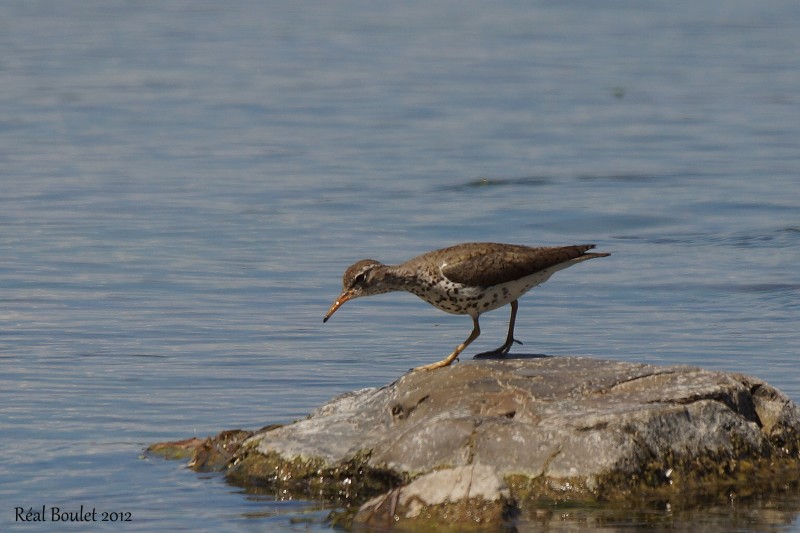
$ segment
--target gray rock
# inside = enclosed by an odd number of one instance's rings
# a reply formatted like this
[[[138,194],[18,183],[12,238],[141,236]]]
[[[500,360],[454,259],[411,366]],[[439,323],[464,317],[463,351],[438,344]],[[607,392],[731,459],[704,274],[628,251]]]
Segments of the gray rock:
[[[800,408],[771,386],[755,378],[685,366],[662,367],[578,357],[526,357],[497,360],[474,360],[433,371],[408,373],[388,386],[345,394],[318,408],[305,420],[257,433],[242,443],[228,469],[229,478],[237,482],[279,487],[288,478],[318,496],[328,482],[336,482],[339,496],[345,483],[362,502],[377,493],[389,491],[365,504],[355,521],[417,518],[421,507],[431,510],[444,501],[463,496],[481,502],[501,502],[506,514],[509,505],[536,506],[536,502],[563,499],[610,500],[666,493],[690,498],[699,491],[752,490],[759,479],[772,484],[779,473],[797,472],[800,461]],[[484,480],[480,491],[464,492],[467,477]],[[368,489],[357,488],[369,477]],[[377,516],[392,511],[391,518]]]
[[[510,513],[510,493],[505,484],[498,476],[494,468],[478,463],[435,471],[423,475],[406,485],[395,488],[386,493],[370,500],[361,506],[355,518],[356,525],[388,528],[398,524],[419,521],[423,515],[429,529],[435,521],[438,528],[460,524],[458,529],[464,531],[463,522],[476,526],[499,522]]]

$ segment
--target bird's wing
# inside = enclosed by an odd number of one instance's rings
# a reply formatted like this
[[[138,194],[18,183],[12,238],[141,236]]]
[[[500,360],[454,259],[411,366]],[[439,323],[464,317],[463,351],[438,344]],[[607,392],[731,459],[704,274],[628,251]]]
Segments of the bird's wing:
[[[535,273],[566,263],[577,262],[576,259],[582,260],[601,255],[589,254],[584,255],[586,251],[594,247],[594,245],[577,245],[577,246],[532,248],[524,247],[489,250],[485,253],[468,254],[457,262],[443,265],[441,270],[443,275],[455,283],[487,287],[516,280]]]

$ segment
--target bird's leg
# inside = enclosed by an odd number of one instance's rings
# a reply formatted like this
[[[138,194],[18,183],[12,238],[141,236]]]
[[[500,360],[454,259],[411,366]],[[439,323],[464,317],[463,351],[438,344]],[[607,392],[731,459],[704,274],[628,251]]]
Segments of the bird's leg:
[[[515,339],[513,335],[514,331],[515,322],[518,306],[517,300],[515,300],[510,303],[511,307],[511,312],[508,333],[505,343],[497,349],[490,351],[481,353],[476,355],[477,358],[495,356],[499,356],[507,354],[514,342],[521,344],[521,342]]]
[[[467,339],[463,342],[448,356],[443,360],[430,364],[414,368],[413,371],[424,370],[431,370],[450,365],[468,345],[474,341],[480,334],[480,330],[478,318],[477,316],[473,316],[473,330]]]

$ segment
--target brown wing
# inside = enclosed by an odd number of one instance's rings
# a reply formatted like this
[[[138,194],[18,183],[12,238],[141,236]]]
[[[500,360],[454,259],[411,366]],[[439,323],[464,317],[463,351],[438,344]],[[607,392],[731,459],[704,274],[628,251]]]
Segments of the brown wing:
[[[484,243],[482,246],[476,246],[465,249],[458,261],[452,261],[443,266],[442,273],[453,282],[486,287],[508,282],[566,263],[577,262],[587,259],[609,255],[604,253],[586,254],[585,252],[595,247],[591,244],[560,247],[544,247],[536,248],[521,246]]]

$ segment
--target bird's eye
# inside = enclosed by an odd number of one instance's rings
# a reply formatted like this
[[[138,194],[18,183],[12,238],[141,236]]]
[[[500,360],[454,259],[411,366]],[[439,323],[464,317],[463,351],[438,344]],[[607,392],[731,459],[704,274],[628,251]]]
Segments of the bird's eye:
[[[364,273],[359,273],[355,278],[355,282],[359,284],[363,283],[364,282],[366,278],[366,274]]]

